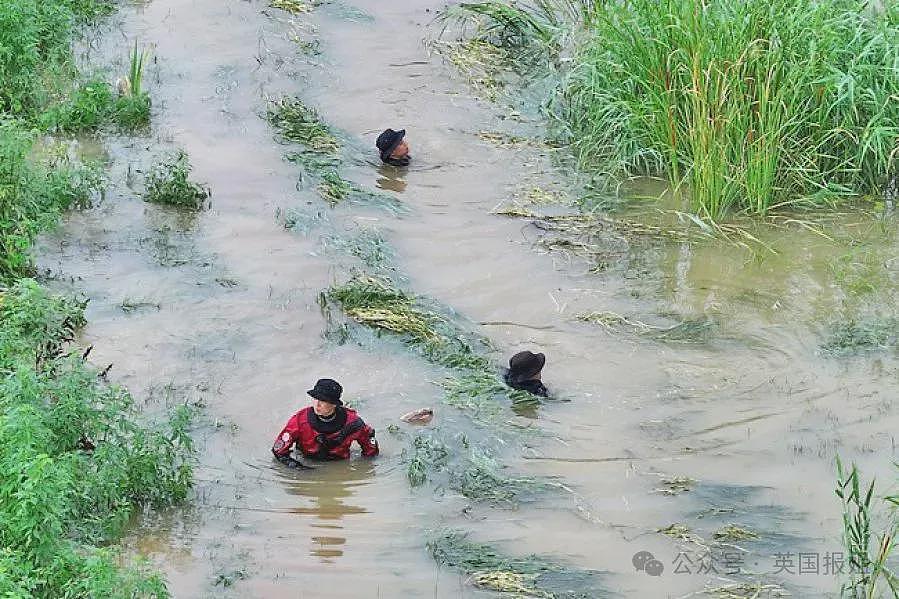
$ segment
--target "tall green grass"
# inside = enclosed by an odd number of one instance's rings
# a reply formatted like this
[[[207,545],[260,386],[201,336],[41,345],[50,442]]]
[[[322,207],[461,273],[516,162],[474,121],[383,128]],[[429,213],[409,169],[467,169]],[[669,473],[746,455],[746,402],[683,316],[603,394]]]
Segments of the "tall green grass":
[[[570,0],[544,0],[535,4],[510,4],[494,1],[460,5],[481,20],[480,34],[498,44],[524,45],[543,50],[559,79],[554,105],[580,165],[610,183],[634,176],[663,176],[689,197],[694,212],[714,220],[736,210],[760,215],[781,207],[821,207],[851,196],[877,194],[896,172],[899,134],[899,8],[894,1],[878,12],[857,0],[642,0],[581,4],[583,11],[570,11]],[[558,25],[559,18],[567,19],[567,31]]]
[[[838,456],[836,462],[838,479],[835,491],[841,502],[843,529],[843,543],[847,551],[848,564],[843,575],[844,580],[841,590],[841,596],[856,599],[869,599],[886,596],[886,589],[890,590],[893,597],[899,596],[899,576],[892,572],[889,563],[899,529],[899,516],[895,510],[899,502],[898,497],[885,497],[885,501],[894,504],[887,515],[887,520],[876,540],[872,530],[878,526],[874,519],[878,512],[873,501],[875,484],[873,479],[866,488],[860,481],[860,476],[855,463],[847,472]]]

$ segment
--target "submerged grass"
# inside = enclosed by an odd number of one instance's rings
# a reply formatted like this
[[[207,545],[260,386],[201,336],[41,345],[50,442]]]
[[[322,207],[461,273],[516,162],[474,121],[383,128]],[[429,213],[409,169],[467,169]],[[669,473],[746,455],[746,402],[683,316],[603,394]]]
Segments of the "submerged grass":
[[[520,596],[567,599],[584,599],[608,595],[609,591],[600,584],[598,572],[588,570],[579,570],[563,566],[550,559],[535,555],[516,557],[504,555],[491,545],[470,541],[464,533],[451,530],[443,530],[434,535],[428,543],[428,548],[436,562],[440,565],[456,569],[469,576],[469,581],[481,588]]]
[[[285,158],[300,165],[306,173],[316,181],[316,188],[320,196],[333,207],[346,202],[375,206],[396,214],[408,211],[394,196],[377,191],[365,189],[340,174],[342,145],[335,132],[321,118],[316,111],[297,98],[285,98],[270,103],[266,113],[267,120],[279,133],[282,140],[302,146],[302,150],[289,152]]]
[[[286,97],[272,103],[267,110],[267,119],[272,126],[276,128],[285,140],[301,144],[306,147],[309,151],[324,154],[336,155],[340,148],[340,142],[330,129],[321,119],[315,110],[297,98],[290,98]]]
[[[848,355],[856,353],[883,350],[899,347],[899,318],[893,317],[872,317],[858,320],[851,319],[834,323],[822,347],[825,352],[832,355]]]
[[[622,3],[592,1],[542,0],[510,4],[499,0],[463,3],[446,14],[475,25],[468,39],[510,52],[515,63],[544,66],[541,72],[555,78],[554,111],[580,164],[609,183],[640,175],[661,175],[690,198],[693,210],[703,218],[718,219],[735,210],[761,215],[784,206],[823,207],[850,196],[878,194],[897,173],[896,152],[899,126],[899,6],[891,2],[876,10],[859,0],[776,0],[724,0],[710,4],[701,0],[640,0]]]
[[[507,387],[499,381],[497,370],[478,349],[488,347],[485,340],[460,328],[439,308],[417,296],[398,289],[389,279],[360,275],[341,285],[335,285],[322,294],[323,306],[330,302],[338,305],[349,318],[362,325],[395,334],[433,363],[456,370],[458,377],[445,381],[446,401],[484,419],[497,414],[495,407],[497,400],[504,396],[517,407],[538,405],[540,401],[533,395]]]

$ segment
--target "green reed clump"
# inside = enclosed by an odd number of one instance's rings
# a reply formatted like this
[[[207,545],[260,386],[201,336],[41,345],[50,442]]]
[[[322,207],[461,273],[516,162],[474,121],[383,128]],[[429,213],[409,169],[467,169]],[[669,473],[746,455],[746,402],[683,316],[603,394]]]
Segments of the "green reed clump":
[[[146,189],[144,197],[146,201],[198,210],[203,208],[211,192],[203,185],[190,180],[190,173],[192,169],[187,155],[184,151],[179,149],[175,153],[164,158],[158,163],[152,167],[147,176],[145,184]]]
[[[896,151],[899,132],[899,6],[889,2],[882,10],[871,10],[862,0],[778,0],[773,3],[763,0],[641,0],[619,3],[561,0],[543,0],[510,4],[496,0],[461,4],[459,9],[479,21],[473,37],[516,51],[516,56],[540,56],[556,79],[555,113],[566,130],[578,163],[609,183],[637,175],[662,175],[690,198],[695,213],[715,220],[734,210],[760,214],[785,206],[819,207],[853,195],[877,194],[896,172]]]
[[[115,101],[113,112],[115,122],[124,130],[131,131],[147,127],[150,121],[151,98],[143,87],[144,70],[150,57],[150,50],[140,48],[137,40],[135,40],[129,59],[129,71],[127,75],[117,81],[119,96]]]
[[[899,133],[899,103],[890,100],[899,92],[899,27],[894,6],[880,13],[855,0],[776,0],[723,0],[709,4],[699,0],[639,0],[607,7],[596,14],[586,40],[575,52],[574,67],[563,88],[563,114],[571,132],[572,146],[581,163],[613,178],[639,174],[665,174],[674,186],[687,188],[695,212],[715,220],[733,209],[759,214],[787,205],[819,206],[841,196],[878,192],[890,172]]]
[[[32,280],[22,279],[0,294],[0,547],[0,589],[5,597],[167,597],[163,581],[140,568],[121,567],[121,557],[113,548],[98,549],[116,538],[135,512],[145,506],[162,506],[184,499],[190,487],[192,444],[188,431],[189,411],[178,409],[169,421],[157,426],[135,408],[126,390],[106,383],[77,354],[67,353],[68,343],[83,321],[83,304],[48,294]]]
[[[887,497],[886,500],[895,506],[890,510],[883,530],[876,540],[872,531],[874,512],[873,498],[875,482],[873,478],[866,490],[862,485],[857,467],[853,464],[850,471],[845,470],[838,456],[836,462],[838,480],[835,492],[841,501],[843,529],[843,543],[846,550],[848,563],[844,573],[844,581],[841,588],[841,596],[866,599],[882,596],[878,591],[878,586],[882,581],[881,590],[889,588],[894,596],[899,595],[899,578],[888,565],[899,529],[899,516],[894,508],[899,502],[894,498]]]

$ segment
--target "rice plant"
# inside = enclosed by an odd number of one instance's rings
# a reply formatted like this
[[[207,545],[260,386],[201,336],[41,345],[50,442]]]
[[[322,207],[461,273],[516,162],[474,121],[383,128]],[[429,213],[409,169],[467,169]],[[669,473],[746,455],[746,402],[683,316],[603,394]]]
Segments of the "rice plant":
[[[540,50],[554,66],[557,80],[553,111],[567,132],[571,148],[580,164],[610,185],[631,176],[656,175],[667,177],[672,187],[688,197],[693,211],[704,218],[717,219],[736,211],[758,214],[784,208],[821,208],[853,196],[878,195],[896,173],[899,124],[899,6],[890,2],[881,10],[870,10],[861,0],[777,0],[772,3],[765,0],[638,0],[620,3],[578,2],[555,0],[507,3],[497,1],[461,4],[456,8],[479,21],[473,37],[506,48]]]
[[[208,188],[189,179],[192,168],[187,155],[184,151],[179,149],[173,154],[168,156],[152,167],[147,176],[145,184],[146,189],[144,197],[146,201],[197,210],[203,209],[210,194]]]
[[[878,585],[882,589],[889,588],[894,597],[899,596],[899,578],[888,566],[899,527],[899,521],[895,509],[890,511],[885,527],[876,540],[872,530],[872,518],[875,514],[873,502],[875,481],[871,481],[866,490],[860,481],[859,473],[854,463],[850,471],[845,470],[838,456],[836,462],[838,480],[835,492],[841,501],[843,529],[843,541],[848,557],[847,570],[844,574],[845,581],[841,588],[842,596],[854,599],[873,599],[879,596]],[[896,503],[895,499],[887,498],[892,503]]]

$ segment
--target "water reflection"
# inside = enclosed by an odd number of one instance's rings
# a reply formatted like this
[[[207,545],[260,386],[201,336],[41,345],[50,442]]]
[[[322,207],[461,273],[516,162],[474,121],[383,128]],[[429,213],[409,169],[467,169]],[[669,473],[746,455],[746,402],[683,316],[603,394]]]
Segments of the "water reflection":
[[[379,176],[376,181],[377,188],[401,193],[405,191],[407,184],[402,175],[403,170],[389,165],[384,164],[377,167]]]
[[[288,494],[307,499],[300,505],[289,509],[290,512],[314,517],[315,521],[312,526],[318,529],[327,529],[328,533],[312,536],[310,554],[328,563],[343,555],[343,547],[348,539],[338,534],[343,530],[342,519],[349,515],[368,513],[368,509],[362,506],[354,505],[351,499],[357,493],[357,489],[365,486],[375,477],[374,464],[366,460],[356,460],[351,462],[329,462],[316,465],[316,470],[297,473],[297,477],[285,482]]]

